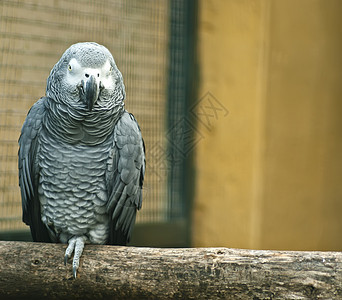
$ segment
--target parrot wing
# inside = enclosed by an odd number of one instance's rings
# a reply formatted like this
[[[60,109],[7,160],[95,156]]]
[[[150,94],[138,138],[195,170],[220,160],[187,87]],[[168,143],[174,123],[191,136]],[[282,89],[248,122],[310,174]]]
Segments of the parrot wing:
[[[46,111],[44,102],[45,98],[43,97],[34,104],[28,113],[22,128],[19,140],[18,166],[19,168],[19,184],[21,192],[23,215],[23,221],[30,226],[32,237],[34,241],[47,242],[51,242],[48,232],[48,230],[41,220],[40,205],[38,195],[39,173],[37,154],[39,145],[38,138],[42,125],[43,119]]]
[[[108,243],[115,245],[126,245],[129,241],[132,229],[134,225],[137,211],[141,208],[142,202],[142,188],[145,170],[145,148],[140,129],[137,122],[132,114],[125,112],[117,123],[114,129],[114,146],[111,152],[109,162],[107,169],[106,177],[109,196],[107,208],[110,218],[110,231]]]

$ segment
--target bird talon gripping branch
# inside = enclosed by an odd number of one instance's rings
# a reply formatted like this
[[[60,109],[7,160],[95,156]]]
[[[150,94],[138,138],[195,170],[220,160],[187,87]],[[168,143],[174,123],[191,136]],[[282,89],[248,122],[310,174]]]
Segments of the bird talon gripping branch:
[[[84,245],[88,243],[97,244],[125,245],[129,241],[137,210],[141,208],[142,198],[142,188],[145,170],[145,155],[144,144],[138,123],[124,108],[125,90],[122,76],[110,52],[104,46],[94,43],[78,43],[68,48],[51,71],[47,81],[46,96],[38,100],[31,108],[23,125],[19,142],[19,183],[21,190],[23,213],[23,221],[30,226],[33,241],[68,243],[64,258],[65,265],[74,252],[72,276],[76,277]]]

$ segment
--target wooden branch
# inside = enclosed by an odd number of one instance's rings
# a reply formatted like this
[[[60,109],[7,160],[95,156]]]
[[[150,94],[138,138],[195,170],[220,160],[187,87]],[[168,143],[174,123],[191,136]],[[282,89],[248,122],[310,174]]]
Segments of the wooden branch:
[[[264,251],[218,248],[199,248],[173,249],[145,248],[86,245],[82,257],[77,279],[73,279],[71,263],[64,267],[63,258],[66,245],[23,242],[0,242],[0,299],[26,299],[30,298],[44,299],[99,299],[103,298],[110,299],[188,299],[217,299],[221,298],[244,299],[342,299],[342,252],[304,252]]]

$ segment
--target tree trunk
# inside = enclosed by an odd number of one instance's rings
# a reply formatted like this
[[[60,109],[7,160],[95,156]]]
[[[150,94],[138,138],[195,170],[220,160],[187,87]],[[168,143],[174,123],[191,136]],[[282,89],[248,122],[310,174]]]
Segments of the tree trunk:
[[[218,299],[222,298],[231,299],[342,299],[342,252],[303,252],[246,250],[222,248],[190,248],[166,249],[86,245],[82,257],[77,279],[73,279],[71,262],[64,266],[63,259],[66,245],[23,242],[0,242],[0,299],[36,298],[41,299],[102,299]]]

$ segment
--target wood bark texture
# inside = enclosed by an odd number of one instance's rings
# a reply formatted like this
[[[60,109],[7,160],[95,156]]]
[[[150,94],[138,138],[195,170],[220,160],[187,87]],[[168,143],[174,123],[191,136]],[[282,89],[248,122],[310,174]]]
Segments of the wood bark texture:
[[[82,256],[77,278],[73,280],[71,261],[65,267],[63,261],[66,245],[24,242],[0,242],[0,299],[200,299],[342,299],[342,252],[307,252],[248,250],[221,248],[147,248],[86,245]]]

